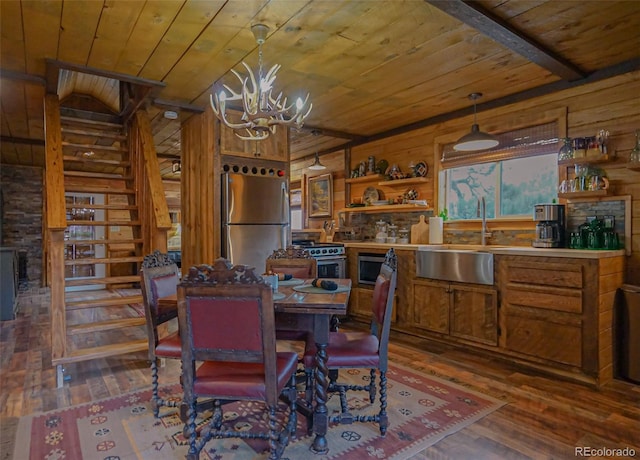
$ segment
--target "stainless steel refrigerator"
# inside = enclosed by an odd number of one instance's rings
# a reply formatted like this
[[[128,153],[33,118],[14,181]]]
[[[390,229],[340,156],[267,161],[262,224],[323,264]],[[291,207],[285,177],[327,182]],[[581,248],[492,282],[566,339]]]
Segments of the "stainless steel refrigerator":
[[[231,173],[225,173],[222,177],[222,254],[234,264],[245,264],[256,268],[256,273],[261,274],[265,271],[265,259],[276,249],[285,248],[290,240],[290,217],[287,178],[254,176]]]

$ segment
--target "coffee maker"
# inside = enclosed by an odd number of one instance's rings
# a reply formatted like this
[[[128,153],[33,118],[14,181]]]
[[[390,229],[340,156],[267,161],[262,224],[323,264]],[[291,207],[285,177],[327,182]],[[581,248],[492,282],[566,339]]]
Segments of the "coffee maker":
[[[565,206],[558,204],[539,204],[534,206],[534,221],[536,221],[536,237],[532,244],[533,247],[546,248],[556,248],[565,246]]]

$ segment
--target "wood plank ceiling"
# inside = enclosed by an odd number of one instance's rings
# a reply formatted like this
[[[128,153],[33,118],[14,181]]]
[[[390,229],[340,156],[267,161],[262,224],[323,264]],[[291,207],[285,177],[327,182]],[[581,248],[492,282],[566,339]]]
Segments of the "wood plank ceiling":
[[[113,80],[91,76],[93,70],[104,77],[110,73],[158,83],[148,105],[164,177],[171,177],[171,160],[180,154],[179,121],[163,118],[164,110],[176,110],[182,119],[206,107],[213,82],[238,85],[230,69],[244,73],[241,62],[257,67],[257,45],[249,27],[260,22],[272,28],[263,47],[265,67],[281,63],[275,87],[291,98],[309,91],[314,107],[302,131],[292,131],[292,159],[335,150],[338,146],[472,113],[468,93],[484,92],[478,111],[615,74],[640,68],[640,3],[636,1],[490,0],[471,2],[456,0],[231,0],[83,1],[73,0],[39,1],[13,0],[0,3],[1,162],[6,164],[43,165],[43,96],[52,79],[51,62],[64,63],[75,69],[87,68],[86,74],[56,66],[57,90],[62,100],[78,94],[96,99],[117,113]]]

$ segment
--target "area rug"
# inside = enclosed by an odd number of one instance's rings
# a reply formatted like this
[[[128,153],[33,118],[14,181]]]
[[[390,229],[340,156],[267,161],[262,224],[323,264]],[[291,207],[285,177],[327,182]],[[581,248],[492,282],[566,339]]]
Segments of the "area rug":
[[[308,449],[314,438],[306,435],[306,425],[303,418],[299,417],[297,435],[285,450],[283,459],[295,460],[304,459],[406,459],[434,444],[441,439],[466,427],[502,406],[503,402],[435,376],[426,375],[393,365],[388,373],[388,408],[390,427],[385,437],[381,437],[377,425],[370,423],[356,423],[349,425],[331,425],[327,437],[330,450],[326,455],[314,455]],[[150,389],[64,409],[23,417],[18,422],[13,443],[14,459],[43,459],[50,460],[101,459],[108,460],[143,459],[183,459],[188,449],[182,434],[182,424],[175,408],[161,408],[160,419],[155,419],[150,408]],[[268,457],[266,442],[259,440],[226,439],[210,441],[200,455],[200,459],[231,460],[250,460]],[[255,404],[245,402],[225,405],[225,421],[240,431],[265,423],[261,413],[255,411]],[[349,405],[358,408],[352,413],[374,413],[378,407],[378,401],[372,406],[365,392],[350,392]],[[341,372],[341,381],[363,382],[369,379],[367,371]],[[179,386],[161,388],[165,396],[174,396],[178,401],[181,395]],[[333,394],[328,402],[329,412],[339,410],[339,397]]]

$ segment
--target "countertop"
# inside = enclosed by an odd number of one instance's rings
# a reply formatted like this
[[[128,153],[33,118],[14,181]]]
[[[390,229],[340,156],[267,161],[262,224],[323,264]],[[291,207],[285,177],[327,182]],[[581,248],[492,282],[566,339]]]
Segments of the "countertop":
[[[593,259],[608,258],[626,255],[624,250],[586,250],[562,248],[537,248],[525,246],[473,245],[455,244],[430,245],[420,244],[395,244],[368,242],[344,242],[345,247],[368,249],[386,249],[393,248],[399,250],[416,250],[459,249],[480,250],[478,251],[489,252],[499,255],[516,255],[550,257],[579,258]]]

